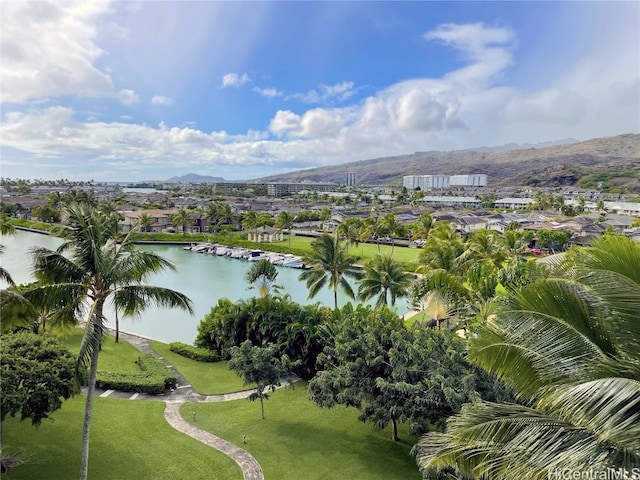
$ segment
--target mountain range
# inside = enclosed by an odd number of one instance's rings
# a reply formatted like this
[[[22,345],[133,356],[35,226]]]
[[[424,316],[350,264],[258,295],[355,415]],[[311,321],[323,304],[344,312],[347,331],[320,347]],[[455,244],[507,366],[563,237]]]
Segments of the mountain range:
[[[356,172],[358,185],[401,185],[403,175],[453,174],[482,173],[488,175],[488,186],[511,185],[532,185],[554,187],[564,185],[574,185],[582,178],[590,175],[596,178],[601,174],[628,179],[620,181],[626,186],[623,190],[640,193],[640,134],[625,134],[616,136],[569,143],[562,141],[535,147],[507,145],[502,147],[489,147],[445,152],[441,151],[416,152],[412,154],[386,157],[302,170],[261,178],[255,182],[270,183],[325,182],[345,183],[347,172]]]

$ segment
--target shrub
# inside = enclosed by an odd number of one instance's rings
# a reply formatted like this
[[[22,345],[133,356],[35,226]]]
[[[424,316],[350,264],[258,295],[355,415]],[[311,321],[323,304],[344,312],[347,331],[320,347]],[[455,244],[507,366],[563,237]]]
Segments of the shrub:
[[[161,394],[168,389],[172,389],[176,387],[176,378],[168,368],[159,360],[150,354],[146,354],[139,357],[136,363],[140,367],[140,372],[132,373],[108,372],[98,371],[96,381],[96,388],[105,389],[110,389],[130,392],[152,394]]]
[[[214,362],[218,361],[218,356],[216,352],[207,348],[196,347],[180,342],[174,342],[169,345],[171,351],[185,357],[202,362]]]

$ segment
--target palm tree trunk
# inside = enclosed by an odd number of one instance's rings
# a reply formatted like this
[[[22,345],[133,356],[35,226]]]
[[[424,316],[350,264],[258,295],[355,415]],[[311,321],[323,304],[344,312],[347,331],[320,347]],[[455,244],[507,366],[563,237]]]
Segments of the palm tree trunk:
[[[95,387],[99,350],[97,345],[93,350],[89,373],[87,397],[86,402],[82,435],[82,448],[81,459],[80,480],[87,480],[88,470],[89,448],[90,429],[91,423],[93,404],[93,399]],[[100,341],[101,339],[101,335],[99,335]]]
[[[263,398],[264,397],[260,396],[261,408],[261,416],[262,420],[265,420],[264,409],[264,405]]]
[[[336,309],[338,308],[337,293],[337,288],[334,288],[334,308]]]
[[[115,337],[115,343],[119,343],[119,320],[117,308],[115,310],[115,324],[116,328]]]

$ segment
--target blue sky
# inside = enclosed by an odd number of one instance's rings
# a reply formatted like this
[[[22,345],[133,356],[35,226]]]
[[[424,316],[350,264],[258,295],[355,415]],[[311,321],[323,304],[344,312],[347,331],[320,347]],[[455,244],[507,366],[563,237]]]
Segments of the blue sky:
[[[1,177],[93,179],[99,181],[159,180],[192,172],[239,180],[294,170],[417,151],[446,150],[517,143],[534,143],[567,138],[583,139],[640,132],[640,2],[92,2],[71,0],[64,2],[2,2],[0,68],[0,173]]]

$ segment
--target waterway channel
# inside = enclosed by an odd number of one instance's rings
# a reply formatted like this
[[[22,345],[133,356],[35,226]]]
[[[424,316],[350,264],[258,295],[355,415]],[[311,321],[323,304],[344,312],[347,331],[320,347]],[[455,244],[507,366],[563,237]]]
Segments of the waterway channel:
[[[125,318],[120,321],[121,329],[167,342],[180,341],[191,344],[194,340],[199,322],[221,298],[228,298],[235,301],[257,295],[256,290],[249,290],[244,276],[251,264],[245,261],[230,258],[185,251],[182,247],[174,245],[141,245],[137,248],[156,253],[173,262],[177,269],[175,272],[167,271],[153,276],[149,279],[148,284],[174,289],[188,295],[194,303],[194,316],[179,310],[150,308],[135,319]],[[32,263],[29,253],[30,249],[37,246],[55,249],[62,243],[59,238],[19,230],[16,236],[0,236],[0,242],[5,248],[4,254],[0,257],[0,263],[11,275],[16,283],[25,283],[33,281],[32,270]],[[281,292],[290,295],[293,301],[300,303],[318,303],[333,306],[333,292],[325,288],[312,300],[308,300],[308,292],[304,283],[298,280],[300,270],[277,266],[278,274],[277,283],[282,286]],[[404,313],[408,308],[405,299],[400,299],[396,305],[397,312]],[[343,305],[349,299],[339,290],[338,295],[339,304]],[[109,307],[106,312],[111,323],[115,317],[113,309]]]

